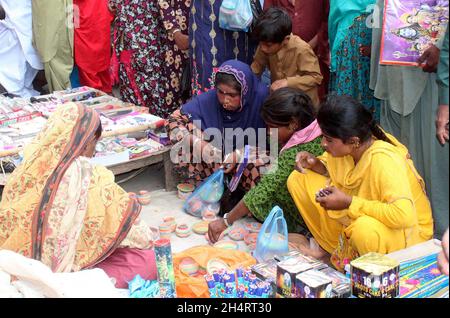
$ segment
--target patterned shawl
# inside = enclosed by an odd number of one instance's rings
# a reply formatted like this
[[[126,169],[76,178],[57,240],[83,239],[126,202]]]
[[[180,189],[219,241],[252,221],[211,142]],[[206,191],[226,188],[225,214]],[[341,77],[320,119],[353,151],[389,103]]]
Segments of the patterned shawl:
[[[135,235],[134,224],[140,212],[140,205],[114,182],[114,175],[103,167],[92,166],[88,159],[80,156],[88,143],[92,142],[100,120],[97,113],[80,105],[72,103],[60,107],[49,119],[46,126],[30,144],[25,148],[23,162],[13,173],[5,187],[0,205],[0,249],[8,249],[41,261],[50,267],[54,272],[74,271],[94,265],[109,256],[119,244],[123,243],[125,237],[132,235],[132,241],[127,243],[131,247],[148,248],[150,237],[148,227],[140,235]],[[138,240],[133,239],[138,236]]]

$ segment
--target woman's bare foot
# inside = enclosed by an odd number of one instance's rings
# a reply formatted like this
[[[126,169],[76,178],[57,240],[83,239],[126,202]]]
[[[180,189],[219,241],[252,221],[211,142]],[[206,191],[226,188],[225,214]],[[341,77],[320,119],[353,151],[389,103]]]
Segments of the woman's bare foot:
[[[303,254],[307,256],[310,256],[327,264],[330,264],[330,254],[322,248],[319,245],[312,237],[310,241],[303,235],[295,233],[289,233],[288,236],[289,243],[293,245]]]

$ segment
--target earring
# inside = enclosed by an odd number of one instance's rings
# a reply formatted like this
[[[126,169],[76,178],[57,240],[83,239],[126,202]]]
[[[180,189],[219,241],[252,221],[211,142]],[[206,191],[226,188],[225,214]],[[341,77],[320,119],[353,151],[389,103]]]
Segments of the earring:
[[[355,148],[359,148],[360,146],[360,144],[358,140],[355,144]]]

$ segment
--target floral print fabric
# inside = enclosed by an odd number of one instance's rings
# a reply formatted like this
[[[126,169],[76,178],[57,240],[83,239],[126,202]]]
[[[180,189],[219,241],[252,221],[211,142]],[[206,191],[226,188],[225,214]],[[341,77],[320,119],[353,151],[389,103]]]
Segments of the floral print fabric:
[[[348,95],[358,100],[368,109],[372,112],[378,122],[380,115],[380,101],[374,97],[374,92],[369,88],[370,74],[370,58],[360,54],[360,46],[371,46],[372,36],[372,32],[366,25],[367,15],[363,15],[356,18],[353,25],[349,28],[348,32],[336,53],[337,72],[331,74],[330,91],[339,95]]]
[[[168,80],[167,85],[167,89],[165,97],[165,108],[160,112],[163,118],[167,118],[170,114],[181,106],[186,100],[184,99],[181,84],[181,80],[184,68],[188,62],[188,51],[182,51],[176,44],[172,32],[177,29],[182,33],[188,35],[188,23],[191,0],[158,0],[160,11],[165,32],[162,38],[167,49],[164,53],[164,77]]]
[[[112,0],[116,8],[115,33],[115,50],[120,62],[119,74],[120,80],[120,93],[123,100],[140,106],[148,107],[151,114],[159,116],[166,114],[166,98],[169,80],[164,71],[164,55],[168,48],[164,40],[165,34],[161,21],[159,7],[156,1],[128,0]]]

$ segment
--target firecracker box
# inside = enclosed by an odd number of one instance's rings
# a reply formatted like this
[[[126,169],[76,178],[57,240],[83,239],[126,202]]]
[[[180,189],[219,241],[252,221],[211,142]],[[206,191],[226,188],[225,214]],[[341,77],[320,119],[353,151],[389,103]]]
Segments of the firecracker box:
[[[399,262],[384,255],[376,253],[368,253],[354,260],[350,263],[352,292],[353,296],[360,298],[393,298],[399,296]]]
[[[332,279],[327,275],[315,269],[312,269],[301,273],[296,276],[295,284],[296,286],[296,296],[299,298],[332,298]]]
[[[332,282],[333,289],[333,293],[332,298],[347,298],[351,296],[351,283],[350,278],[338,271],[330,267],[327,267],[319,270],[326,275],[331,278]]]
[[[312,268],[311,264],[304,262],[303,258],[293,257],[280,262],[277,265],[277,292],[281,297],[288,298],[296,298],[296,288],[295,281],[297,275]]]
[[[276,288],[277,261],[274,259],[268,259],[270,260],[260,263],[259,263],[251,267],[252,273],[254,273],[258,278],[271,284],[272,292],[273,294],[269,297],[275,297],[276,290]]]
[[[277,261],[274,259],[270,259],[266,261],[252,266],[251,269],[252,271],[259,279],[264,280],[270,279],[274,281],[276,280],[277,268]]]
[[[281,262],[287,259],[295,257],[297,258],[299,262],[302,262],[310,264],[312,269],[315,269],[320,270],[328,267],[327,265],[320,261],[310,256],[305,255],[298,251],[293,250],[281,255],[275,255],[274,258],[276,261]]]

